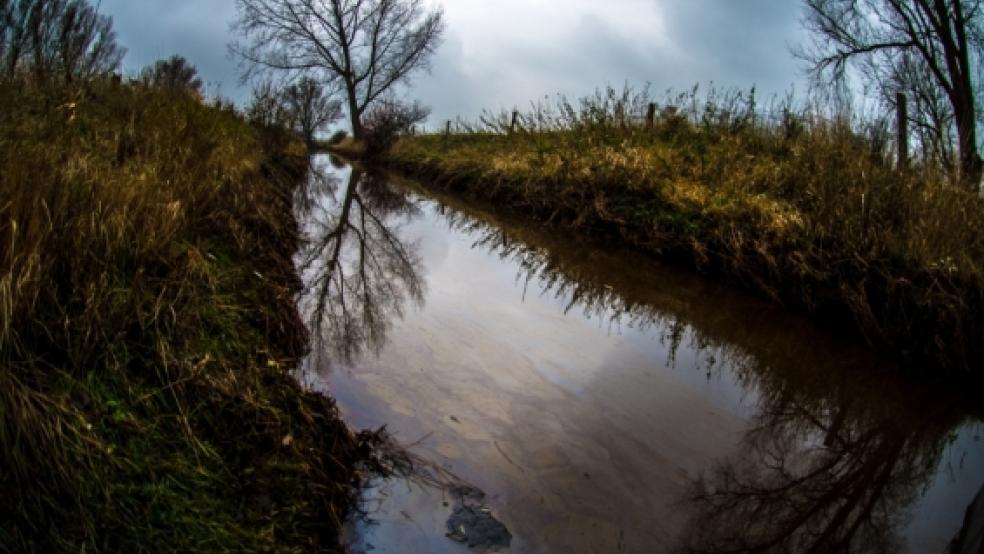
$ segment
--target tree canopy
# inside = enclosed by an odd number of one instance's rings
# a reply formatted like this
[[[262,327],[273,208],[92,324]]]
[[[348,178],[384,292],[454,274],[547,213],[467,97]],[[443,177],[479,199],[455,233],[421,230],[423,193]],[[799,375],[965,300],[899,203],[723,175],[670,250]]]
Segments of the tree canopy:
[[[239,16],[236,26],[244,40],[231,46],[231,50],[246,62],[248,73],[269,70],[316,76],[327,87],[337,87],[345,93],[354,136],[360,139],[363,132],[362,115],[372,104],[392,91],[395,84],[406,81],[414,71],[426,67],[443,30],[443,11],[426,8],[421,0],[237,0]]]
[[[338,119],[341,115],[341,102],[315,80],[309,77],[304,77],[297,82],[285,88],[282,94],[284,102],[288,110],[293,116],[295,130],[299,132],[309,144],[314,142],[317,133]]]

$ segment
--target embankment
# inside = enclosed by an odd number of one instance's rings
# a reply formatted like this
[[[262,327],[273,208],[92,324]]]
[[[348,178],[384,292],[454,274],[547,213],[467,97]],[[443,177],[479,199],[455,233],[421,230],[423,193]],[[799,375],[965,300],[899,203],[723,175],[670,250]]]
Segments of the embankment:
[[[848,122],[792,119],[777,125],[727,119],[688,118],[669,111],[648,127],[585,122],[563,129],[534,132],[428,135],[402,138],[385,160],[387,165],[430,186],[491,200],[544,222],[598,235],[725,277],[789,307],[806,312],[838,331],[860,336],[877,349],[902,359],[912,370],[951,381],[981,383],[984,378],[984,245],[978,226],[984,219],[982,198],[947,180],[931,165],[898,172],[885,145],[854,130]]]
[[[17,79],[0,84],[0,318],[0,491],[0,551],[330,551],[338,548],[338,527],[350,509],[359,475],[353,470],[363,446],[339,419],[333,400],[301,390],[290,373],[309,344],[294,301],[301,284],[290,258],[300,239],[291,208],[292,193],[304,180],[307,166],[305,147],[274,130],[255,130],[229,108],[209,106],[192,97],[105,81],[66,87],[43,87]]]

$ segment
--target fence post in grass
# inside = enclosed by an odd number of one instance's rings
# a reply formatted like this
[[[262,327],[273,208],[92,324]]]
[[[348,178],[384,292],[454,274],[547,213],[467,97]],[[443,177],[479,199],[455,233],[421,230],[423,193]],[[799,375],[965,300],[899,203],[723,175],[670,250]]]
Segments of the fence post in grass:
[[[649,103],[647,111],[646,120],[646,128],[650,130],[654,128],[655,120],[656,103]]]
[[[907,168],[909,160],[908,145],[908,125],[907,98],[904,93],[899,92],[896,96],[897,140],[897,167],[901,170]]]
[[[519,114],[518,110],[514,110],[512,113],[511,121],[509,129],[509,134],[514,134]]]
[[[451,122],[449,119],[446,123],[445,135],[448,136],[450,136],[451,132]]]

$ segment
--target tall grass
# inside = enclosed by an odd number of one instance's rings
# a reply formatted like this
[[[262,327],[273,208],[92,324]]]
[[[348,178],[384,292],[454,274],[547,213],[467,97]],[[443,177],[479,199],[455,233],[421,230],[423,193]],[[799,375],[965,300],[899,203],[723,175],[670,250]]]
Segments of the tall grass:
[[[41,89],[27,80],[0,82],[0,287],[0,490],[0,551],[190,551],[207,550],[290,551],[337,547],[337,528],[351,502],[356,440],[339,420],[332,401],[301,391],[288,373],[306,349],[306,334],[293,301],[300,286],[289,256],[300,240],[290,205],[292,190],[304,179],[305,147],[282,134],[256,131],[231,110],[207,106],[190,96],[99,80],[81,85]]]
[[[513,120],[511,113],[484,114],[477,125],[459,125],[460,133],[404,137],[391,152],[389,162],[438,185],[494,198],[546,220],[610,236],[655,253],[684,259],[700,268],[728,276],[780,302],[814,313],[821,319],[861,334],[872,344],[922,366],[929,372],[979,380],[984,359],[984,239],[977,225],[984,220],[984,200],[951,182],[941,168],[917,160],[905,171],[896,170],[886,124],[777,102],[761,109],[752,94],[712,92],[701,97],[695,89],[657,104],[652,126],[644,120],[652,95],[608,89],[574,103],[562,97],[555,104],[540,104]]]

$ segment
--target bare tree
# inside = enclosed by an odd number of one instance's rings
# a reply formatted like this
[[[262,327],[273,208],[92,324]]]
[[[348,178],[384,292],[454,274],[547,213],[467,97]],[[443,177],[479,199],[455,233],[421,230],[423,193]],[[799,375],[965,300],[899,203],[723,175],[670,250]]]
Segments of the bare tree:
[[[112,28],[112,18],[102,15],[85,0],[0,0],[0,58],[7,76],[12,76],[20,69],[30,68],[39,79],[59,75],[66,81],[89,78],[116,70],[126,51],[116,43],[116,35]]]
[[[416,70],[426,67],[443,29],[443,14],[440,9],[427,10],[421,0],[237,0],[239,16],[236,26],[246,42],[231,45],[230,49],[247,63],[249,71],[276,70],[297,74],[316,72],[329,85],[338,85],[345,93],[354,137],[361,140],[363,133],[362,116],[366,109],[398,83],[405,81]]]
[[[283,93],[283,100],[287,108],[293,116],[295,129],[300,133],[309,144],[313,143],[317,132],[341,117],[341,102],[315,80],[309,77],[304,77],[298,82],[286,88]]]
[[[165,60],[159,60],[154,64],[143,69],[140,75],[140,81],[147,86],[171,91],[188,93],[197,96],[201,95],[203,83],[198,76],[197,68],[180,55],[175,55]]]
[[[806,0],[805,26],[815,35],[812,45],[801,54],[811,63],[814,76],[823,81],[843,79],[850,65],[880,93],[886,104],[893,105],[896,92],[906,92],[915,99],[912,119],[919,137],[933,143],[935,149],[945,155],[949,147],[951,128],[956,130],[960,175],[974,189],[979,186],[984,165],[978,151],[975,80],[984,49],[980,0]]]
[[[254,124],[264,127],[273,127],[277,126],[290,128],[294,126],[294,121],[284,102],[282,91],[276,87],[271,80],[263,80],[253,86],[251,99],[246,108],[247,119]]]

